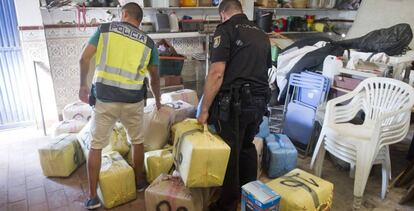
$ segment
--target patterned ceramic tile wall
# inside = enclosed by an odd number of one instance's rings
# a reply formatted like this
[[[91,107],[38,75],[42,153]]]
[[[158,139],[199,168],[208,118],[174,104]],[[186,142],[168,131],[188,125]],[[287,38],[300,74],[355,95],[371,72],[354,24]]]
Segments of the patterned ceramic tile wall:
[[[44,111],[44,117],[46,121],[46,124],[49,128],[55,121],[56,123],[58,117],[56,107],[56,103],[55,99],[53,82],[51,77],[51,73],[49,64],[49,60],[46,42],[45,33],[43,29],[25,30],[20,31],[22,50],[24,58],[24,61],[28,76],[30,79],[31,94],[35,112],[37,114],[36,117],[38,123],[40,123],[40,109],[37,90],[36,79],[34,72],[33,61],[37,61],[37,76],[39,83],[40,94],[42,99],[42,106]]]
[[[46,29],[45,31],[47,42],[47,47],[49,54],[50,69],[51,69],[55,92],[57,106],[59,113],[65,105],[78,99],[79,77],[79,59],[83,46],[96,29],[92,27],[88,27],[85,32],[75,28],[60,28]],[[203,38],[187,38],[185,39],[171,39],[169,40],[179,53],[190,56],[194,53],[203,53]],[[187,71],[183,71],[183,72],[188,80],[196,80],[194,72],[188,68],[194,65],[194,64],[199,65],[199,63],[192,63],[186,62]],[[197,70],[195,67],[193,71]]]
[[[96,29],[89,26],[84,32],[76,28],[49,28],[45,30],[47,42],[47,47],[49,54],[50,69],[51,69],[55,93],[57,108],[60,114],[66,104],[70,103],[78,99],[79,79],[79,60],[83,47],[87,41],[87,40]]]

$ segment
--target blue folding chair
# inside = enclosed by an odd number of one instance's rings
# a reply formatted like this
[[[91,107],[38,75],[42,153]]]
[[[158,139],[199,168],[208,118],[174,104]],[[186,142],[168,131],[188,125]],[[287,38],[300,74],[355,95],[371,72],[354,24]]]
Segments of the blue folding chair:
[[[303,72],[300,74],[291,74],[289,81],[288,91],[285,104],[284,115],[283,133],[287,135],[293,142],[300,143],[300,145],[305,146],[305,149],[297,147],[299,151],[304,152],[304,156],[307,156],[311,149],[313,144],[312,141],[315,125],[316,111],[319,105],[326,101],[330,85],[329,79],[319,74],[308,72]]]

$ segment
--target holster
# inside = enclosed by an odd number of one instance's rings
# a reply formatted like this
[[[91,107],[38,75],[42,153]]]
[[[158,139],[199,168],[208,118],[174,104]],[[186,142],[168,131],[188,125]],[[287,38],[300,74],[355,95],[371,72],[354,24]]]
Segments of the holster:
[[[93,92],[93,87],[92,87],[90,92],[89,99],[88,101],[90,106],[93,107],[95,106],[96,102],[96,98]]]

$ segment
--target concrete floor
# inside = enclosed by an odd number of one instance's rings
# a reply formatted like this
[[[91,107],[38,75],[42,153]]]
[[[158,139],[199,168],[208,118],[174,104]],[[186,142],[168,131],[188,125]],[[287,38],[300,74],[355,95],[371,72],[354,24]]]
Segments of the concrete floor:
[[[42,175],[39,161],[37,153],[37,148],[47,143],[47,139],[41,135],[41,132],[32,128],[21,130],[13,130],[0,132],[0,211],[13,210],[83,210],[82,203],[86,196],[87,186],[86,169],[85,164],[76,170],[69,178],[47,178]],[[362,210],[402,210],[414,210],[414,203],[403,206],[398,204],[399,199],[405,192],[405,188],[395,188],[390,190],[387,197],[384,201],[380,199],[381,177],[380,168],[374,168],[370,178],[365,192]],[[351,210],[353,198],[353,180],[348,176],[348,172],[340,170],[333,165],[328,158],[324,163],[323,178],[334,183],[334,201],[332,210],[346,211]],[[403,169],[406,163],[404,157],[408,148],[409,141],[391,146],[391,153],[393,173],[394,177]],[[114,210],[145,210],[144,194],[139,192],[137,200],[113,209]],[[310,158],[305,159],[299,159],[298,167],[310,172],[309,167]],[[264,177],[261,180],[269,180]]]

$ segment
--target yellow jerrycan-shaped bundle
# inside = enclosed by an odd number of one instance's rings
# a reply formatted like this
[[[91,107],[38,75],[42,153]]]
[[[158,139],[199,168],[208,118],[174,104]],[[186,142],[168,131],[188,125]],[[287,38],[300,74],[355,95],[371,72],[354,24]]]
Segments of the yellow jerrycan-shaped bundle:
[[[230,154],[230,148],[220,137],[209,132],[207,126],[199,128],[197,120],[188,119],[181,123],[177,123],[174,127],[175,138],[179,137],[174,144],[173,152],[175,165],[186,187],[214,187],[221,186],[223,182]]]
[[[144,163],[147,180],[147,181],[151,183],[153,181],[160,175],[163,173],[168,173],[172,170],[173,164],[173,156],[171,150],[172,149],[161,149],[163,150],[158,150],[146,152],[144,156]]]
[[[118,152],[113,151],[103,155],[102,159],[102,163],[99,176],[99,182],[98,195],[102,202],[105,208],[109,209],[116,206],[126,203],[135,199],[136,197],[136,192],[135,177],[134,170],[127,163]]]
[[[299,210],[308,211],[325,211],[329,210],[332,205],[333,195],[333,191],[334,185],[331,183],[318,177],[299,169],[294,169],[288,173],[283,176],[276,179],[266,184],[267,185],[281,196],[280,211],[295,211]]]
[[[51,140],[53,141],[48,145],[39,149],[38,148],[39,157],[42,169],[43,175],[50,177],[67,177],[81,165],[85,162],[85,158],[83,155],[82,150],[77,140],[76,135],[72,134],[63,134]]]

